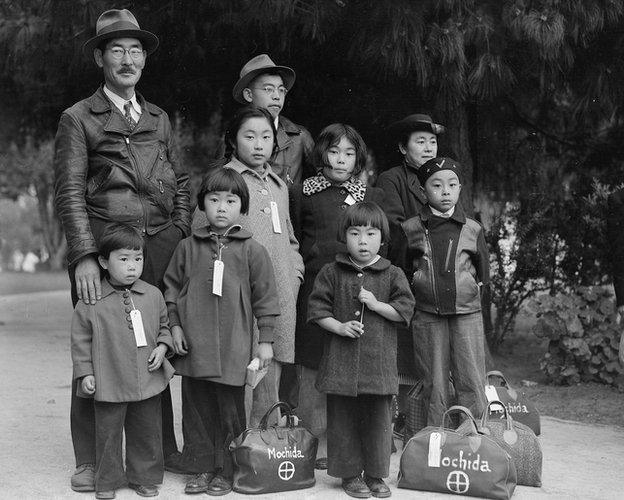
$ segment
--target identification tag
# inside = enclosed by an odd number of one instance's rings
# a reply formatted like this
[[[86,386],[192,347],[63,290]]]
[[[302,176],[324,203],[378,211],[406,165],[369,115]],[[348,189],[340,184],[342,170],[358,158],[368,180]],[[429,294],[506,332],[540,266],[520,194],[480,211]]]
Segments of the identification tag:
[[[356,201],[351,194],[347,194],[349,195],[345,198],[344,203],[348,205],[352,205],[356,203]]]
[[[224,269],[224,264],[222,260],[217,260],[214,262],[213,279],[213,289],[212,291],[214,295],[222,296],[222,288]]]
[[[282,233],[277,204],[276,202],[272,201],[270,204],[271,209],[271,213],[273,228],[274,233],[282,234],[280,233]]]
[[[433,432],[430,436],[429,442],[428,457],[428,467],[440,467],[441,453],[441,434],[438,432]]]
[[[131,321],[135,337],[136,345],[138,347],[143,347],[147,345],[144,328],[142,320],[141,312],[136,309],[132,309],[130,315]]]

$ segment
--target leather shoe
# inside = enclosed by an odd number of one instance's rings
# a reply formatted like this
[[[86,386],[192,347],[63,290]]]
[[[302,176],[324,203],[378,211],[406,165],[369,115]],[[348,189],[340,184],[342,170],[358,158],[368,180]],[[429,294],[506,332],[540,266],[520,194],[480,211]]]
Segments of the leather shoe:
[[[202,493],[207,491],[209,484],[213,477],[212,473],[204,472],[196,475],[186,483],[184,493],[189,494]]]
[[[371,491],[363,480],[360,475],[350,478],[344,478],[342,481],[342,487],[346,494],[352,497],[357,498],[369,498],[371,495]]]
[[[146,497],[151,497],[158,496],[159,492],[158,488],[154,485],[141,485],[133,483],[128,483],[129,488],[133,489],[139,496]]]
[[[389,488],[381,478],[376,478],[365,475],[363,480],[370,490],[373,497],[380,498],[386,498],[391,496],[391,492]]]
[[[213,496],[220,496],[228,494],[232,491],[232,483],[221,475],[217,473],[210,482],[206,491],[207,494]]]
[[[105,491],[96,491],[95,496],[96,499],[101,500],[110,500],[115,499],[116,495],[116,494],[115,490],[109,490]]]
[[[164,461],[164,469],[169,472],[177,474],[189,474],[192,473],[184,469],[183,464],[183,458],[182,453],[176,452],[167,456]]]
[[[95,475],[94,464],[90,463],[78,465],[75,470],[71,478],[70,485],[71,483],[71,489],[78,492],[86,492],[95,491]]]

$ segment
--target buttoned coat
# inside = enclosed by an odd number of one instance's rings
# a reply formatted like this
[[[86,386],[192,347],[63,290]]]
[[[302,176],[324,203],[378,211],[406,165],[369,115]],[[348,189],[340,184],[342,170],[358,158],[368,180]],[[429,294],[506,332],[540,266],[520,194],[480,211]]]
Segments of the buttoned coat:
[[[191,236],[181,241],[175,251],[164,277],[165,295],[171,326],[182,326],[188,346],[188,354],[174,357],[173,362],[177,374],[190,377],[207,379],[212,382],[241,387],[245,383],[246,367],[251,360],[254,316],[259,327],[259,342],[272,342],[276,318],[280,314],[277,291],[271,260],[265,248],[251,237],[251,233],[234,225],[224,236],[218,236],[207,227],[196,229]],[[213,293],[214,263],[218,258],[224,265],[221,297]]]
[[[172,348],[172,341],[165,302],[161,292],[155,287],[141,280],[137,280],[128,291],[115,290],[107,280],[102,280],[102,298],[92,305],[78,301],[73,314],[71,326],[71,352],[73,364],[73,378],[78,379],[88,375],[94,375],[96,386],[94,398],[98,401],[113,402],[133,402],[145,400],[162,392],[168,384],[174,372],[173,368],[166,358],[159,370],[148,372],[148,358],[159,343],[165,344],[170,352]],[[137,347],[134,332],[129,315],[133,306],[140,311],[143,323],[147,346]]]
[[[54,164],[55,178],[55,206],[67,237],[69,266],[73,266],[84,256],[97,253],[98,234],[94,234],[94,227],[101,228],[104,222],[118,222],[130,225],[145,233],[153,235],[175,224],[183,235],[188,235],[190,228],[190,197],[189,176],[176,157],[171,128],[167,113],[138,94],[137,99],[142,109],[137,125],[132,129],[123,115],[111,102],[100,87],[92,96],[77,103],[63,112],[56,135]]]
[[[316,324],[307,322],[308,299],[312,291],[317,274],[324,265],[333,262],[337,253],[346,252],[346,245],[338,239],[339,227],[342,213],[349,205],[345,200],[350,193],[342,186],[332,186],[310,195],[303,194],[302,184],[291,187],[291,215],[296,237],[300,244],[300,250],[305,267],[305,280],[300,290],[297,305],[297,321],[295,345],[295,361],[309,368],[318,369],[323,351],[323,341],[326,331]],[[367,186],[363,201],[371,201],[383,205],[384,192],[379,189]]]
[[[272,261],[277,286],[280,314],[276,321],[273,347],[275,360],[284,363],[292,363],[294,359],[294,347],[297,297],[300,285],[303,280],[304,267],[302,258],[298,251],[299,245],[295,237],[289,211],[289,197],[287,185],[272,170],[268,163],[262,175],[249,168],[234,157],[222,168],[231,168],[240,173],[248,186],[250,198],[248,215],[241,215],[238,222],[244,229],[252,233],[252,237],[265,247]],[[272,200],[276,203],[281,227],[281,233],[275,233],[273,229],[270,204]],[[194,213],[193,228],[207,226],[207,220],[204,213],[198,210]],[[254,329],[255,341],[259,338],[256,326]]]
[[[397,328],[399,323],[391,321],[365,307],[362,315],[362,305],[357,297],[362,287],[372,292],[379,301],[389,304],[399,313],[405,325],[409,325],[414,309],[414,298],[403,272],[383,257],[373,264],[362,269],[355,266],[346,254],[339,253],[335,262],[325,265],[317,276],[308,306],[308,320],[312,322],[323,318],[332,317],[341,322],[357,320],[364,324],[364,334],[356,339],[326,332],[324,350],[316,382],[316,388],[321,392],[354,397],[361,394],[375,394],[379,395],[396,394],[398,390],[397,357]]]

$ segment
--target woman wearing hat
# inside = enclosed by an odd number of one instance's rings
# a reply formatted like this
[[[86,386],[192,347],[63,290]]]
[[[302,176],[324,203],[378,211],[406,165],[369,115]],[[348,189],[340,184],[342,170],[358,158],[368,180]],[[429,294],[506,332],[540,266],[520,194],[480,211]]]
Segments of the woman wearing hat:
[[[438,149],[437,136],[445,132],[445,127],[432,121],[430,116],[423,114],[412,114],[391,125],[389,131],[403,158],[401,164],[382,173],[379,177],[377,184],[385,193],[384,208],[390,224],[390,240],[388,250],[388,259],[403,270],[410,281],[413,271],[412,264],[407,256],[407,244],[400,224],[417,214],[427,201],[416,173],[425,162],[437,156]],[[405,398],[409,386],[422,376],[422,365],[415,357],[411,332],[407,327],[402,335],[398,335],[399,342],[397,363],[401,384],[398,399],[398,408],[400,413],[404,412],[406,405]],[[408,429],[412,433],[418,429]]]

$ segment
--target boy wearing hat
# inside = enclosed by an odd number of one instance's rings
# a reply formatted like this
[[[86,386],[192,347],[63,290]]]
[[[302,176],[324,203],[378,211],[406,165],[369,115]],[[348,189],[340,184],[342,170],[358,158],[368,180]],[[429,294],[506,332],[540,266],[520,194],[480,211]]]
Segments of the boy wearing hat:
[[[425,366],[424,381],[425,396],[429,402],[427,425],[440,425],[443,413],[449,406],[449,393],[448,374],[451,370],[459,404],[474,409],[479,415],[485,407],[485,367],[484,336],[480,296],[482,288],[489,286],[489,257],[482,226],[475,220],[466,216],[458,201],[461,190],[461,170],[459,164],[451,158],[439,157],[427,161],[418,169],[417,174],[426,203],[417,215],[402,223],[408,250],[414,271],[411,281],[416,303],[416,309],[411,325],[415,348]]]
[[[247,62],[241,70],[239,79],[233,89],[233,96],[236,101],[242,104],[251,104],[268,110],[274,119],[277,132],[277,145],[270,160],[271,168],[289,185],[301,183],[304,179],[314,174],[310,159],[314,142],[309,132],[304,128],[281,115],[287,95],[295,82],[295,71],[289,67],[276,65],[267,54],[260,54]]]
[[[162,289],[162,277],[177,243],[190,232],[190,199],[189,176],[176,159],[170,122],[167,115],[162,109],[147,101],[135,91],[148,57],[158,47],[158,38],[152,33],[141,29],[131,11],[113,9],[103,13],[97,20],[96,35],[85,43],[83,52],[103,70],[104,82],[93,95],[65,110],[60,118],[55,145],[55,206],[62,223],[68,244],[68,264],[74,307],[79,300],[92,307],[103,297],[97,254],[99,240],[107,223],[124,223],[137,229],[144,239],[145,262],[141,279]],[[72,489],[79,491],[94,491],[95,429],[93,400],[76,397],[77,384],[75,380],[72,387],[71,430],[77,468],[71,480]],[[168,386],[163,393],[163,448],[166,466],[179,457],[174,431],[170,392]]]

